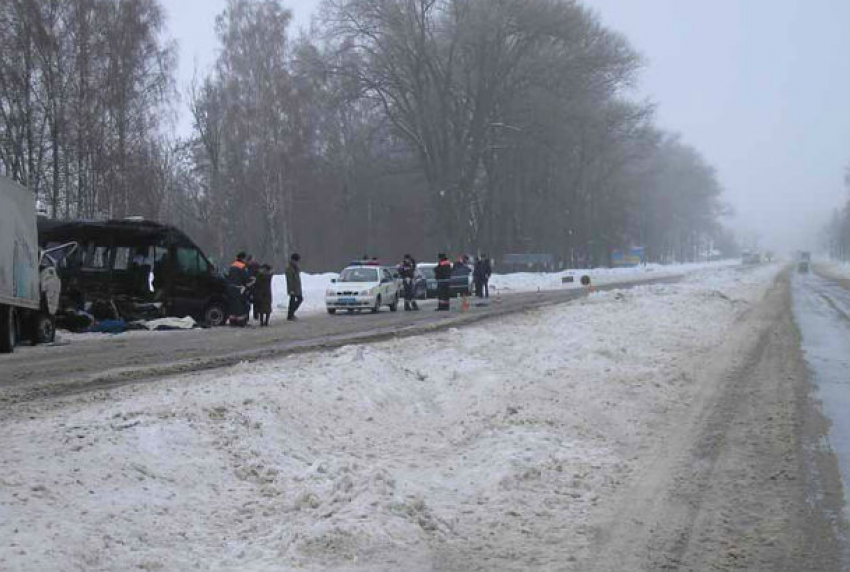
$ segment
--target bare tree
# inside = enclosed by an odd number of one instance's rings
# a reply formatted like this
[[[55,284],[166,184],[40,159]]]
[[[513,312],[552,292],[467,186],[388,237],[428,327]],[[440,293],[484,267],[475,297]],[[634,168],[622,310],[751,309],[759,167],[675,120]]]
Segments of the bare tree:
[[[146,185],[134,185],[140,178],[149,143],[158,139],[161,113],[171,96],[174,47],[163,40],[164,14],[157,0],[110,1],[98,0],[10,0],[0,4],[0,124],[0,165],[7,174],[29,186],[52,216],[122,216],[134,210],[133,197],[145,192]]]

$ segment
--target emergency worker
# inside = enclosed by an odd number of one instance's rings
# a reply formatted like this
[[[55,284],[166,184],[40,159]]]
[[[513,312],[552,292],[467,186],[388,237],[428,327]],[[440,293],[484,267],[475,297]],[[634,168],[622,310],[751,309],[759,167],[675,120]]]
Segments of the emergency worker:
[[[434,270],[435,277],[437,281],[437,294],[438,302],[437,311],[450,311],[450,297],[451,295],[450,284],[452,273],[452,265],[445,253],[438,254],[438,262]]]
[[[415,282],[416,262],[410,254],[405,254],[403,259],[399,267],[399,272],[403,281],[404,307],[405,311],[418,311],[419,309],[415,297]]]
[[[239,252],[229,268],[226,276],[228,283],[228,294],[230,311],[229,321],[231,325],[240,326],[244,326],[247,324],[250,307],[249,297],[250,279],[245,261],[246,255],[244,252]]]

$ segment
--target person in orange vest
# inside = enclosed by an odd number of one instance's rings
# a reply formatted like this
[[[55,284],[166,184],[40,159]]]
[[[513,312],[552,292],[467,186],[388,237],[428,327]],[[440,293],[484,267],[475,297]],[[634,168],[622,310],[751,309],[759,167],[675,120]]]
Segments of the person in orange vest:
[[[437,294],[438,302],[437,311],[450,311],[450,296],[451,298],[450,284],[452,272],[452,265],[445,253],[438,254],[438,263],[434,270],[434,274],[437,281]]]
[[[228,283],[228,294],[230,309],[229,321],[231,325],[240,326],[244,327],[247,323],[250,309],[249,295],[250,283],[250,278],[245,260],[246,256],[245,252],[240,252],[236,255],[236,259],[231,264],[226,275]]]

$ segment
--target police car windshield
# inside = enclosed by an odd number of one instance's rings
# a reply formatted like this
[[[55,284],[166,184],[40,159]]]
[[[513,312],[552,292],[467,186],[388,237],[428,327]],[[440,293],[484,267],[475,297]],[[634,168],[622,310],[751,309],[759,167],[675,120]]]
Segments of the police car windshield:
[[[376,269],[368,268],[346,268],[341,274],[339,280],[341,282],[378,282],[378,274]]]

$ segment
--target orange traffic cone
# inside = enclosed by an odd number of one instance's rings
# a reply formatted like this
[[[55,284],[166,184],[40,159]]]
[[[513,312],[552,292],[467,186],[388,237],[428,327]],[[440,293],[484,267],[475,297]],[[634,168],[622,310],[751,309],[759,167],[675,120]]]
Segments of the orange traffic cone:
[[[462,298],[461,308],[461,312],[465,312],[468,311],[469,307],[469,303],[468,298],[465,294]]]

